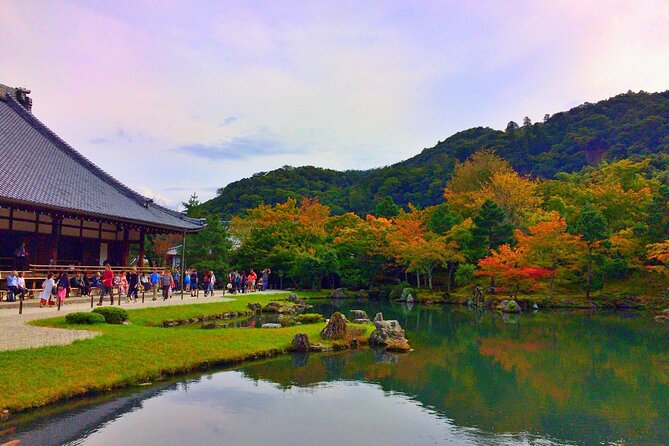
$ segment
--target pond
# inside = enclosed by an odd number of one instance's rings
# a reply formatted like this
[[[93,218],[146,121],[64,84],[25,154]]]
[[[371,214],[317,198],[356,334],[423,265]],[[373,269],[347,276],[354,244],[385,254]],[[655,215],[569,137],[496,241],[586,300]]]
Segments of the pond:
[[[607,313],[552,311],[509,317],[457,307],[410,307],[378,302],[318,302],[315,309],[329,316],[335,310],[365,309],[371,317],[380,310],[386,319],[399,319],[415,351],[407,354],[393,354],[370,349],[307,355],[287,355],[226,370],[220,370],[72,402],[22,415],[0,426],[0,444],[14,438],[26,445],[107,445],[130,444],[193,445],[233,444],[311,445],[371,444],[400,445],[572,445],[646,445],[669,444],[669,329],[644,313],[629,312]]]

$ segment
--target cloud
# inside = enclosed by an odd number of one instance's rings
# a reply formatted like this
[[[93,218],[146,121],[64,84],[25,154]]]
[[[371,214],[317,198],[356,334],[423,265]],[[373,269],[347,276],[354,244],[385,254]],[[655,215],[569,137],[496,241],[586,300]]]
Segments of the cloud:
[[[246,159],[258,157],[305,153],[305,148],[298,145],[292,145],[284,141],[273,136],[263,135],[249,135],[247,136],[238,136],[218,144],[210,145],[198,143],[187,144],[179,147],[177,151],[198,157],[217,160],[223,160]]]
[[[238,118],[234,116],[227,116],[219,126],[220,127],[225,127],[229,125],[238,120]]]
[[[107,136],[90,139],[87,141],[93,144],[114,144],[123,143],[127,144],[140,143],[144,143],[152,140],[153,139],[142,132],[132,132],[119,128],[115,132]]]

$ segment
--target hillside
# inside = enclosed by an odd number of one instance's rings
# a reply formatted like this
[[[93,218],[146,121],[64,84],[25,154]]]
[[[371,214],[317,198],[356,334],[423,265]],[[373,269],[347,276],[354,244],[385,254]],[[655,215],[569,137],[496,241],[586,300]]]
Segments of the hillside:
[[[373,211],[376,203],[386,196],[390,196],[399,204],[403,206],[410,202],[423,207],[443,202],[442,194],[456,160],[462,161],[479,149],[491,148],[508,160],[517,171],[535,176],[550,178],[563,171],[572,172],[602,161],[669,152],[669,90],[661,93],[629,92],[595,103],[586,103],[567,111],[548,116],[540,123],[524,123],[521,127],[510,122],[505,131],[479,127],[459,132],[407,160],[385,167],[363,171],[337,171],[310,166],[296,168],[288,166],[231,183],[218,191],[218,196],[203,204],[206,210],[229,216],[264,202],[272,204],[285,201],[289,197],[317,196],[336,213],[351,211],[361,214]]]

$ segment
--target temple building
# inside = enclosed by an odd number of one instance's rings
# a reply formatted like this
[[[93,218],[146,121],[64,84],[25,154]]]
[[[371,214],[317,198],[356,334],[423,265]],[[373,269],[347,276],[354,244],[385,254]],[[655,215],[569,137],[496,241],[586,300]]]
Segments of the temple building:
[[[19,247],[24,243],[28,252],[27,262],[36,265],[58,264],[99,265],[107,259],[112,265],[127,266],[133,257],[141,267],[144,259],[144,242],[146,234],[177,233],[182,235],[201,230],[203,223],[161,206],[127,187],[102,170],[61,139],[32,114],[32,99],[27,96],[31,92],[23,88],[13,88],[0,84],[0,270],[11,268]]]

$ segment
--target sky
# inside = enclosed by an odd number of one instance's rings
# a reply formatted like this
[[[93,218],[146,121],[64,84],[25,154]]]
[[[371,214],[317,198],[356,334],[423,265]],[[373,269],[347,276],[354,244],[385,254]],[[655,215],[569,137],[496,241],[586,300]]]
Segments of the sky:
[[[655,92],[669,90],[669,1],[427,1],[329,2],[279,1],[94,1],[0,0],[0,83],[32,89],[33,113],[73,147],[125,184],[160,203],[177,209],[195,191],[202,201],[214,197],[217,189],[237,180],[286,165],[312,165],[342,170],[381,167],[407,158],[461,130],[480,125],[502,130],[511,119],[520,122],[527,115],[534,121],[585,102],[595,102],[630,90]]]

